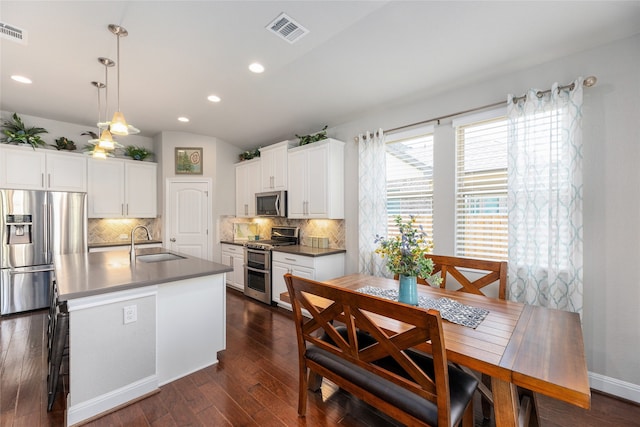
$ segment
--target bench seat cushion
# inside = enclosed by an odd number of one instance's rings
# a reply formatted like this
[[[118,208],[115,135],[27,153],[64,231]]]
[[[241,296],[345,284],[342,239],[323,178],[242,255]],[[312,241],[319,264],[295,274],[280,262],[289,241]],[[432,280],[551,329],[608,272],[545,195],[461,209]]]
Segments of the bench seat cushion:
[[[436,404],[404,388],[366,370],[342,358],[327,351],[312,345],[306,349],[306,358],[317,363],[350,382],[411,415],[431,425],[436,426],[438,421]],[[449,366],[449,381],[451,408],[451,418],[455,425],[461,420],[466,407],[476,389],[478,382],[474,377],[453,366]],[[406,352],[416,364],[432,379],[434,374],[433,362],[430,357],[413,351]],[[373,363],[404,377],[410,379],[408,375],[393,358],[387,357]],[[363,348],[375,342],[373,338],[367,334],[358,331],[359,348]],[[338,331],[346,338],[346,329],[339,327]],[[329,338],[325,335],[324,340],[331,342]]]

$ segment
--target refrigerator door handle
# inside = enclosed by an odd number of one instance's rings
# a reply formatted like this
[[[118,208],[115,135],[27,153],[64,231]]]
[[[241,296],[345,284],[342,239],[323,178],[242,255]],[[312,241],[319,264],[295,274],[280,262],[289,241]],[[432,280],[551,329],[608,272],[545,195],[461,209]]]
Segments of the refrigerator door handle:
[[[9,269],[9,275],[26,274],[36,273],[41,272],[53,271],[55,270],[53,266],[46,266],[39,268],[35,268]]]
[[[43,250],[45,256],[46,262],[49,262],[49,249],[48,251],[49,245],[49,229],[50,219],[48,205],[47,200],[43,204],[43,211],[44,225],[43,229],[44,233],[43,238],[44,245]]]

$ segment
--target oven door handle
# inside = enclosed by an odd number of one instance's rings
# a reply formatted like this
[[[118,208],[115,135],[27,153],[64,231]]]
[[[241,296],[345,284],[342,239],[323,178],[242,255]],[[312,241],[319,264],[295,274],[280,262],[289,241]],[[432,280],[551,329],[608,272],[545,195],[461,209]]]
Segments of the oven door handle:
[[[267,274],[270,272],[267,270],[255,269],[257,268],[249,267],[249,266],[245,264],[245,268],[246,270],[260,273]]]

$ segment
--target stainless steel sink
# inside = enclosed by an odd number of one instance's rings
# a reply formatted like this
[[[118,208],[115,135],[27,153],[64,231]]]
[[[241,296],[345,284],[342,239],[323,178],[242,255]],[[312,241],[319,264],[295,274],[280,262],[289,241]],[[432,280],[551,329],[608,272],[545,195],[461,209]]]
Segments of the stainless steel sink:
[[[136,260],[147,263],[160,262],[181,259],[185,259],[185,257],[175,254],[168,252],[160,253],[145,254],[136,256]]]

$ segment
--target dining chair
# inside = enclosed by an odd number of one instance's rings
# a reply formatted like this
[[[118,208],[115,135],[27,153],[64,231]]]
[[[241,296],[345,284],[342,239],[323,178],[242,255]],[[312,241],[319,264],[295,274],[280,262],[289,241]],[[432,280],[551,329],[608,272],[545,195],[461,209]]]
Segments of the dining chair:
[[[488,292],[487,286],[497,283],[497,297],[502,300],[506,299],[507,275],[508,263],[504,261],[497,261],[429,254],[425,255],[434,262],[434,269],[432,274],[438,276],[442,279],[440,287],[457,291],[492,297],[496,295],[496,291]],[[482,411],[484,419],[489,419],[493,402],[491,390],[491,377],[483,374],[478,390],[482,397]],[[532,416],[537,420],[538,415],[535,403],[535,396],[530,391],[519,388],[519,394],[526,396],[531,405]],[[418,277],[418,283],[428,284],[426,280]],[[473,373],[469,368],[462,367],[468,373]]]
[[[298,413],[301,417],[306,414],[307,389],[317,391],[323,378],[329,379],[339,387],[407,425],[453,427],[461,424],[466,427],[473,426],[473,396],[478,383],[476,378],[447,363],[441,317],[438,311],[419,308],[304,278],[285,274],[285,279],[292,305],[298,345],[299,367],[299,390]],[[386,332],[376,324],[376,316],[393,319],[407,326],[402,332]],[[412,348],[430,341],[431,354],[417,352]],[[317,305],[317,299],[326,302],[324,308]]]

